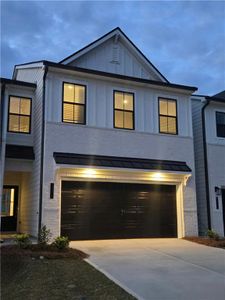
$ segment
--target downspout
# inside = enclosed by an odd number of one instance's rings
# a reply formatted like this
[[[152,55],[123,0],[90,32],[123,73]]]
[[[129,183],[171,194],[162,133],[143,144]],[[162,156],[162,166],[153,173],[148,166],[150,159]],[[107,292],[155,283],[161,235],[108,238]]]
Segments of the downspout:
[[[46,78],[48,70],[48,66],[44,66],[43,84],[42,103],[42,123],[41,142],[41,154],[40,173],[40,182],[39,201],[39,211],[38,230],[38,238],[42,225],[42,209],[43,191],[43,177],[44,159],[44,151],[45,133],[45,109],[46,105],[45,104],[46,86]]]
[[[207,146],[206,136],[205,117],[205,110],[208,105],[209,105],[210,101],[208,100],[206,100],[201,110],[202,126],[203,142],[203,146],[204,164],[205,177],[206,191],[206,197],[207,213],[208,229],[211,230],[211,218],[210,205],[210,201],[209,192],[210,194],[209,187],[209,180],[208,169],[208,165]]]

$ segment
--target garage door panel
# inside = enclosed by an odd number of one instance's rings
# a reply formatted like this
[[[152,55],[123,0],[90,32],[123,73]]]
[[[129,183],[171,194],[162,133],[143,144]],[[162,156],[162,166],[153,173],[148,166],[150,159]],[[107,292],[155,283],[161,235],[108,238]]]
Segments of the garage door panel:
[[[62,198],[61,221],[61,234],[69,236],[70,239],[93,239],[116,238],[149,237],[173,237],[177,236],[176,219],[176,191],[175,186],[150,185],[119,183],[85,182],[62,182]]]

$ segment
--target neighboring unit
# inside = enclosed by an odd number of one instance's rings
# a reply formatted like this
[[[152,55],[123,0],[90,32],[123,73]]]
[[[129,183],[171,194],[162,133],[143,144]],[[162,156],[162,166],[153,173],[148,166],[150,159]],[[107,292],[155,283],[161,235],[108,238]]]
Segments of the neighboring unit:
[[[193,96],[192,99],[193,126],[194,136],[195,162],[196,170],[196,187],[198,211],[199,231],[202,236],[211,228],[223,236],[225,235],[225,91],[224,91],[211,97],[207,96]]]
[[[36,236],[44,223],[55,235],[67,235],[71,240],[146,237],[180,237],[198,235],[194,154],[192,127],[191,104],[190,97],[197,88],[170,83],[137,48],[120,29],[116,28],[104,36],[59,63],[41,61],[15,66],[13,80],[2,79],[2,112],[4,117],[1,131],[2,147],[1,155],[3,196],[2,209],[2,229],[29,233]]]

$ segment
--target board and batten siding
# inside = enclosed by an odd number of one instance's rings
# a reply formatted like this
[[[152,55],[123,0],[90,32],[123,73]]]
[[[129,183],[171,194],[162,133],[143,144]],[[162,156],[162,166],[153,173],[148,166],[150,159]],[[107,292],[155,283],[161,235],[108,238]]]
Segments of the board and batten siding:
[[[215,187],[225,188],[225,138],[217,136],[216,123],[216,113],[217,111],[225,113],[225,103],[222,103],[211,101],[207,107],[205,111],[206,124],[207,140],[207,155],[208,159],[209,181],[209,193],[210,197],[211,217],[212,228],[222,236],[225,235],[223,222],[225,222],[223,219],[222,195],[216,195],[215,191]]]
[[[159,80],[158,76],[155,75],[153,71],[141,62],[140,59],[125,46],[119,39],[116,44],[113,37],[102,44],[91,50],[87,53],[78,58],[70,63],[68,65],[91,69],[123,75],[155,80]]]
[[[35,83],[38,85],[35,91],[35,98],[33,102],[33,143],[35,156],[35,160],[33,162],[33,171],[31,175],[30,182],[30,191],[25,193],[32,195],[29,200],[32,202],[30,209],[31,218],[30,216],[31,223],[28,223],[30,227],[26,229],[33,235],[37,237],[38,229],[39,207],[40,183],[40,179],[41,157],[41,140],[42,118],[42,112],[43,80],[44,70],[41,68],[36,68],[28,69],[17,69],[17,80]]]
[[[148,86],[140,86],[134,84],[116,80],[98,79],[97,78],[78,75],[71,75],[58,72],[53,74],[49,70],[48,77],[48,86],[46,91],[47,95],[46,100],[46,110],[47,114],[46,118],[48,122],[61,123],[62,127],[68,125],[62,122],[62,96],[63,82],[86,85],[87,89],[87,99],[86,103],[87,113],[86,124],[91,127],[106,128],[113,128],[113,91],[116,90],[134,93],[135,131],[159,134],[158,103],[158,98],[160,97],[169,98],[177,100],[178,122],[178,136],[192,137],[191,104],[189,98],[189,96],[178,92],[174,92],[159,88],[155,89]]]
[[[196,184],[196,188],[197,204],[198,214],[199,234],[204,235],[208,229],[207,210],[206,190],[205,173],[204,153],[203,138],[201,111],[203,104],[200,99],[196,99],[192,98],[192,109],[193,131],[194,144],[195,160]]]

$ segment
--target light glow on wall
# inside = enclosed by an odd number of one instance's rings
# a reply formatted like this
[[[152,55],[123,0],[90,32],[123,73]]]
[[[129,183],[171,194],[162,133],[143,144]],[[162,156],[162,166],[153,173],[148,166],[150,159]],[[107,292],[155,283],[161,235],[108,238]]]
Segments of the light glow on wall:
[[[91,168],[87,168],[89,169],[85,169],[83,173],[85,176],[90,177],[95,177],[97,172],[95,172],[97,171]]]
[[[152,179],[157,180],[161,180],[163,178],[163,174],[158,172],[157,173],[153,173],[151,176]]]

